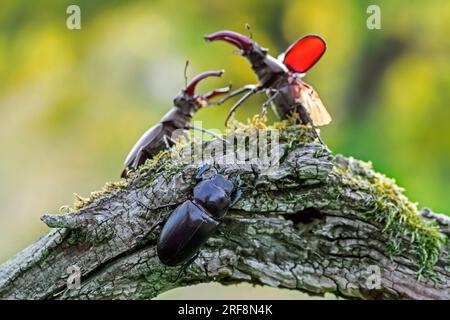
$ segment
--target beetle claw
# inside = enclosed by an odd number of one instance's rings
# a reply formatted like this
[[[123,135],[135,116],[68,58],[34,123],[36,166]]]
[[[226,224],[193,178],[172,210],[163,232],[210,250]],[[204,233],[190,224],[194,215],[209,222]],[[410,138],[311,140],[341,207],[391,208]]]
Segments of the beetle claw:
[[[197,182],[197,183],[201,181],[202,180],[202,176],[205,172],[209,170],[210,167],[208,163],[204,163],[198,170],[197,174],[196,174],[195,178]]]
[[[186,271],[189,266],[194,262],[199,255],[200,252],[198,251],[196,254],[185,263],[181,266],[180,271],[179,271],[177,276],[173,282],[177,282],[179,278],[180,278],[183,273],[186,274]]]
[[[242,195],[242,191],[241,190],[236,188],[233,192],[231,196],[232,200],[230,206],[231,207],[233,207],[240,199]]]

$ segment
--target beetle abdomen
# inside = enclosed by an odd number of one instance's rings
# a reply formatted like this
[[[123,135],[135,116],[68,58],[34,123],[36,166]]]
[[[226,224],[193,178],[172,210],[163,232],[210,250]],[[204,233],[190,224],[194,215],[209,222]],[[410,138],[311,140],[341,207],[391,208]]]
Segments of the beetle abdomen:
[[[165,224],[161,232],[158,240],[157,251],[159,257],[162,263],[171,266],[179,265],[190,259],[215,231],[220,223],[209,216],[200,208],[191,201],[187,200],[175,209]]]

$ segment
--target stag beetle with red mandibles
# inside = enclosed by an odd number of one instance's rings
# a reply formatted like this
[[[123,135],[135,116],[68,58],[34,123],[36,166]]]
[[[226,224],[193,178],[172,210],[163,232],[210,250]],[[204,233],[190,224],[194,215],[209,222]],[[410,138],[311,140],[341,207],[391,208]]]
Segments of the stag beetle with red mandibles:
[[[200,81],[211,76],[220,77],[224,71],[210,71],[199,74],[195,77],[187,84],[185,89],[181,90],[174,100],[174,106],[164,115],[159,123],[146,131],[136,143],[129,153],[124,163],[125,167],[121,177],[127,177],[128,170],[135,170],[148,159],[151,158],[161,151],[169,148],[175,143],[173,135],[177,130],[191,129],[203,131],[220,139],[223,139],[206,129],[194,127],[190,124],[192,116],[202,107],[211,104],[210,99],[229,92],[230,86],[214,90],[204,94],[195,94],[195,88]]]
[[[326,43],[322,38],[316,35],[308,35],[299,39],[294,43],[277,59],[268,54],[268,49],[262,47],[250,38],[232,31],[220,31],[204,37],[208,42],[222,40],[234,45],[240,49],[240,54],[248,59],[259,81],[259,85],[248,85],[231,93],[222,99],[219,103],[239,94],[246,92],[231,109],[226,122],[241,104],[252,95],[259,92],[266,92],[269,98],[263,104],[261,113],[265,114],[268,103],[273,103],[276,112],[280,119],[288,119],[294,112],[298,114],[302,124],[311,124],[314,129],[318,126],[329,124],[331,118],[317,94],[312,87],[301,80],[307,71],[319,60],[326,50]],[[322,142],[319,136],[316,131],[317,138]]]

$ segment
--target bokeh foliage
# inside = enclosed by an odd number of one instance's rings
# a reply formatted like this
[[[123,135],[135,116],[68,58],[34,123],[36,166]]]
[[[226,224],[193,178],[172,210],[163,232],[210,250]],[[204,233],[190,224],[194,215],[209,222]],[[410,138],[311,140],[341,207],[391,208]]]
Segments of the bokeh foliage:
[[[172,99],[184,84],[183,71],[185,60],[190,59],[189,77],[208,69],[227,69],[222,79],[215,79],[201,85],[200,92],[232,82],[235,87],[256,81],[246,60],[232,53],[233,47],[222,43],[206,44],[202,35],[221,29],[229,29],[245,33],[244,23],[250,23],[256,40],[277,55],[298,37],[307,33],[321,34],[328,42],[328,50],[320,62],[310,71],[305,80],[316,88],[335,121],[321,131],[324,138],[334,152],[373,162],[375,169],[395,178],[410,198],[437,211],[450,213],[449,183],[450,179],[450,60],[450,2],[445,0],[417,1],[344,1],[326,0],[304,1],[277,0],[139,1],[90,1],[43,0],[38,2],[22,0],[1,0],[0,7],[0,139],[2,151],[0,162],[0,262],[25,246],[45,230],[38,216],[73,201],[72,192],[84,195],[101,187],[105,181],[116,180],[128,150],[144,130],[155,123],[171,106]],[[231,104],[200,111],[195,118],[211,128],[223,128],[223,120]],[[66,8],[70,3],[81,6],[82,30],[66,29]],[[380,4],[382,16],[382,30],[368,30],[366,9],[369,4]],[[238,120],[259,112],[262,97],[256,97],[238,112]]]

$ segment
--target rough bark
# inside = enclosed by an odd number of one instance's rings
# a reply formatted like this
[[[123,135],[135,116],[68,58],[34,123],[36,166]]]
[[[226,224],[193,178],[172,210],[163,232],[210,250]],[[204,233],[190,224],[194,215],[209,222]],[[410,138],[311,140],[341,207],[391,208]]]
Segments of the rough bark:
[[[0,299],[148,299],[172,288],[199,283],[215,281],[225,284],[246,282],[293,289],[319,295],[329,292],[345,297],[354,298],[450,299],[450,275],[448,248],[445,243],[450,233],[450,218],[424,209],[420,221],[433,221],[440,230],[437,257],[426,274],[420,277],[421,265],[418,261],[430,255],[429,248],[419,248],[420,242],[411,240],[408,235],[396,234],[391,222],[376,218],[387,214],[386,207],[379,204],[381,198],[396,202],[397,193],[385,199],[375,184],[376,173],[358,161],[340,156],[333,156],[327,147],[305,138],[303,142],[282,144],[281,165],[269,173],[257,163],[250,165],[220,165],[227,175],[239,177],[243,196],[226,217],[217,234],[208,240],[198,257],[175,282],[179,269],[162,265],[157,258],[155,247],[160,229],[164,221],[177,205],[189,198],[193,187],[197,165],[173,166],[168,159],[163,159],[142,170],[123,187],[111,187],[69,214],[45,215],[41,219],[53,229],[0,267]],[[68,268],[75,265],[79,267],[82,273],[80,289],[67,289]],[[376,271],[380,270],[380,283],[373,282]],[[406,228],[409,221],[402,220],[397,226]],[[429,234],[420,232],[415,237],[426,238]],[[392,249],[393,238],[400,249]]]

